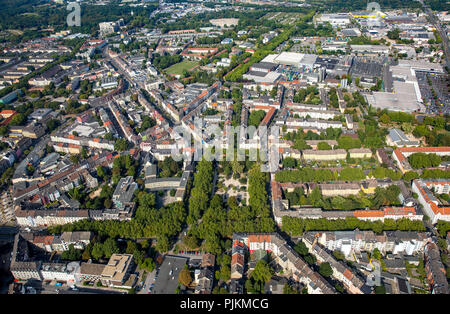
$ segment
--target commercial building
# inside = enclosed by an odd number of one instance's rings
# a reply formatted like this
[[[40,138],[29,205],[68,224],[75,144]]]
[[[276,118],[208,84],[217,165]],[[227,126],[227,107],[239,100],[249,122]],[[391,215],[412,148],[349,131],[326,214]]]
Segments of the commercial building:
[[[23,94],[22,90],[18,89],[16,90],[11,92],[1,98],[0,99],[0,104],[7,105],[15,101],[20,96]]]
[[[49,115],[52,111],[52,109],[46,108],[38,108],[40,109],[36,109],[29,117],[29,119],[37,121],[45,121],[48,117]]]
[[[391,146],[404,147],[416,147],[420,145],[420,141],[415,141],[411,140],[406,136],[402,130],[394,128],[390,130],[388,135],[387,136],[386,141],[387,145]]]
[[[133,260],[133,254],[113,254],[109,260],[107,265],[103,269],[100,279],[103,285],[110,287],[121,288],[126,288],[131,289],[134,285],[136,281],[137,277],[135,274],[131,274],[134,265]]]
[[[265,73],[267,72],[252,71],[250,71],[243,75],[244,79],[252,81],[259,83],[267,83],[272,84],[279,80],[281,76],[281,74],[277,72],[271,72]]]
[[[134,196],[134,192],[138,189],[137,183],[133,181],[133,176],[127,176],[129,177],[121,178],[120,180],[116,187],[116,188],[112,196],[112,200],[115,206],[119,209],[124,209],[126,206],[131,204]]]
[[[262,62],[274,63],[286,66],[292,66],[298,68],[302,68],[306,70],[312,70],[315,66],[315,64],[317,59],[317,55],[311,54],[307,54],[292,52],[283,52],[279,54],[270,54],[263,59]]]
[[[351,18],[350,14],[346,13],[338,13],[334,14],[322,14],[318,17],[315,19],[317,24],[322,24],[329,23],[334,27],[344,27],[350,24],[351,22]]]
[[[119,26],[117,22],[101,22],[103,23],[99,23],[99,30],[102,36],[117,32],[119,28]]]
[[[255,63],[250,67],[250,71],[263,72],[268,73],[277,69],[277,65],[276,63],[268,62],[258,62],[260,63]]]
[[[387,46],[379,45],[350,45],[352,51],[356,53],[363,54],[380,54],[385,55],[389,53],[389,49],[391,49]]]
[[[100,85],[101,88],[106,89],[116,88],[118,85],[118,83],[117,78],[116,78],[112,76],[110,77],[106,77],[101,80]]]
[[[235,26],[238,24],[239,20],[238,18],[224,18],[220,19],[213,19],[209,20],[210,23],[215,26],[222,28]]]
[[[281,73],[276,72],[277,64],[273,62],[267,62],[261,61],[263,62],[256,63],[251,66],[248,73],[244,74],[243,78],[249,80],[254,81],[258,83],[268,83],[272,84],[278,80],[281,76]]]
[[[387,90],[384,92],[373,92],[372,95],[368,94],[364,94],[368,103],[376,108],[385,109],[392,111],[413,112],[417,111],[422,112],[426,111],[423,103],[418,81],[416,75],[416,71],[435,73],[441,73],[442,69],[442,65],[434,63],[406,60],[399,60],[398,65],[393,66],[389,66],[389,75],[392,76],[392,86],[386,86]]]

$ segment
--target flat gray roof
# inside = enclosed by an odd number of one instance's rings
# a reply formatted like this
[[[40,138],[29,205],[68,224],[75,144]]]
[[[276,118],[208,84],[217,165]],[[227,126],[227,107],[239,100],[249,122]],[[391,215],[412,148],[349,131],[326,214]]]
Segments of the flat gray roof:
[[[180,272],[184,267],[188,260],[188,258],[176,256],[166,256],[162,264],[159,269],[159,275],[156,281],[155,286],[153,290],[154,294],[175,294],[175,291],[178,286],[178,277]]]

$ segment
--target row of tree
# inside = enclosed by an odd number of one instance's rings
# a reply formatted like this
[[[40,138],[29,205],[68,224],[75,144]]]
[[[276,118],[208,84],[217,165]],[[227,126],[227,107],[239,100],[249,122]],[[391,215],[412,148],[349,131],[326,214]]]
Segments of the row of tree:
[[[382,233],[384,231],[392,231],[396,230],[407,231],[425,231],[426,229],[421,221],[415,221],[405,218],[397,220],[389,219],[385,219],[384,222],[378,221],[373,222],[360,220],[354,217],[348,217],[344,219],[329,220],[325,218],[313,219],[305,219],[286,216],[282,218],[282,225],[281,230],[287,233],[291,236],[300,236],[307,231],[330,231],[353,230],[359,229],[360,230],[371,230],[378,234]]]
[[[213,178],[214,177],[213,162],[203,159],[198,162],[196,167],[196,171],[194,175],[193,186],[190,196],[189,201],[189,212],[188,216],[187,221],[189,225],[195,225],[200,218],[202,217],[203,213],[207,210],[212,190]]]
[[[410,164],[414,169],[418,169],[436,167],[440,165],[442,161],[441,157],[436,154],[432,153],[428,154],[424,153],[414,153],[408,157],[408,160]]]
[[[93,220],[82,220],[70,224],[55,226],[49,228],[49,233],[60,233],[66,231],[92,231],[102,237],[116,238],[118,237],[131,239],[146,238],[156,238],[157,242],[156,249],[161,252],[167,252],[170,247],[170,239],[181,231],[182,227],[186,219],[186,213],[182,202],[176,202],[158,210],[154,208],[155,204],[155,197],[153,193],[148,193],[141,191],[137,195],[138,206],[136,210],[136,215],[132,220],[128,221],[107,220],[103,221]]]
[[[366,177],[362,168],[345,168],[339,171],[333,171],[329,169],[317,169],[309,167],[302,167],[301,169],[291,170],[282,170],[277,172],[275,176],[276,181],[281,182],[323,182],[340,180],[343,181],[356,181],[365,179]]]

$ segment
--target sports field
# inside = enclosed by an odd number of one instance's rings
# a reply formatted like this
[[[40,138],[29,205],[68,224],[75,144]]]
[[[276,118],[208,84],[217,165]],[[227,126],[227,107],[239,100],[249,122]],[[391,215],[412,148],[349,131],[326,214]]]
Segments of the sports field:
[[[185,60],[183,61],[173,65],[166,69],[165,70],[166,73],[171,74],[178,75],[182,75],[184,70],[189,70],[199,64],[197,63],[199,62],[193,61]]]

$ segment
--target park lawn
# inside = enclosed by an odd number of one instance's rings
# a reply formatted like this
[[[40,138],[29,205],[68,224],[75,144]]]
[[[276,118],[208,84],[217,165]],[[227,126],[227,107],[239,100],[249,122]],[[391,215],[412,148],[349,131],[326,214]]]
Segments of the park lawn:
[[[165,68],[165,72],[169,74],[182,75],[184,70],[189,70],[199,64],[198,63],[197,61],[193,61],[185,60],[183,61],[173,65],[166,69]]]

